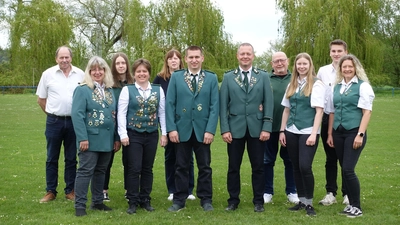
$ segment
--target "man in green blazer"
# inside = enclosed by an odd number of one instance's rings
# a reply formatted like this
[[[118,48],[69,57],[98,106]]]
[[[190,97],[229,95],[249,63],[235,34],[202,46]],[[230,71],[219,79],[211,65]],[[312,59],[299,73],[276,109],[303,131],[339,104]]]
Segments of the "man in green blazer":
[[[219,107],[219,103],[218,82],[216,74],[202,69],[202,63],[204,59],[203,53],[201,48],[197,46],[190,46],[185,52],[185,60],[189,69],[175,71],[171,76],[166,98],[166,114],[167,130],[171,142],[176,143],[176,169],[175,176],[176,192],[173,196],[173,205],[167,210],[174,212],[178,211],[185,207],[185,203],[188,196],[188,180],[190,163],[192,156],[192,149],[194,151],[198,168],[197,195],[200,199],[200,203],[205,212],[213,210],[212,203],[212,170],[210,166],[211,161],[210,146],[214,138],[218,121]]]
[[[271,86],[269,78],[266,72],[252,67],[252,63],[254,59],[254,50],[252,45],[248,43],[243,43],[238,47],[237,57],[239,64],[238,68],[225,73],[220,91],[220,127],[223,140],[227,143],[229,162],[227,178],[227,186],[229,195],[227,211],[231,211],[236,210],[240,201],[239,197],[240,191],[240,169],[246,142],[249,158],[251,163],[252,171],[253,201],[255,212],[264,212],[264,207],[263,194],[265,182],[264,176],[263,163],[265,141],[269,139],[272,128],[273,104],[273,98]]]

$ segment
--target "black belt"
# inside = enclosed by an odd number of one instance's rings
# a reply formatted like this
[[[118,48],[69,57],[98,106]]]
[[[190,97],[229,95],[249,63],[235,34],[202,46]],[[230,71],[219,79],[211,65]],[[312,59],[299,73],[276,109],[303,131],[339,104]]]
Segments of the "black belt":
[[[46,114],[50,117],[52,117],[64,120],[70,120],[71,118],[71,116],[60,116],[53,114],[48,114],[50,113]]]

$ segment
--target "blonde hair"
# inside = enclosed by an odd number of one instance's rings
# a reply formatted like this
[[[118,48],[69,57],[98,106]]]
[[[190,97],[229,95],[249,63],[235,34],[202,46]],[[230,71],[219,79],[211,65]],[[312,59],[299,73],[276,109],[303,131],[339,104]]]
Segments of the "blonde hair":
[[[349,54],[341,57],[338,64],[336,84],[341,82],[344,78],[343,74],[342,73],[342,68],[341,68],[344,61],[348,60],[352,61],[353,65],[355,68],[355,76],[357,76],[357,78],[365,82],[369,83],[369,80],[364,70],[362,65],[357,57],[351,54]]]
[[[297,70],[297,66],[296,62],[301,58],[304,58],[309,61],[310,65],[309,69],[306,76],[306,82],[305,87],[301,90],[300,90],[304,95],[308,97],[311,94],[313,85],[314,85],[314,80],[316,77],[315,69],[311,57],[308,53],[299,53],[296,57],[294,61],[293,71],[292,76],[290,82],[290,84],[286,93],[286,98],[289,98],[295,94],[297,89],[299,85],[297,80],[299,76],[299,74]]]
[[[84,78],[82,82],[84,83],[92,89],[94,89],[94,83],[91,77],[90,72],[92,68],[98,67],[104,69],[104,73],[105,77],[104,76],[103,82],[105,86],[105,88],[110,88],[112,87],[114,83],[111,72],[110,68],[104,59],[98,56],[93,56],[89,61],[85,70],[85,74]]]

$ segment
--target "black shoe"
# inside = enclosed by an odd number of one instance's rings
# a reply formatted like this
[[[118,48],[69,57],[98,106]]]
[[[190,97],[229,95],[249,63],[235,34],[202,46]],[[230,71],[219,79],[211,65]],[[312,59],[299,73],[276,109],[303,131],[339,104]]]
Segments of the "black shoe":
[[[228,204],[227,208],[224,209],[227,211],[235,211],[238,207],[238,205],[234,204]]]
[[[314,210],[313,206],[309,205],[308,204],[305,208],[306,212],[308,216],[316,216],[315,210]]]
[[[129,207],[126,212],[129,214],[135,214],[136,212],[136,210],[137,206],[133,204],[134,205],[129,205]]]
[[[206,203],[202,205],[202,206],[205,212],[206,211],[213,211],[214,209],[211,203]]]
[[[184,207],[185,206],[181,206],[177,204],[174,204],[166,210],[170,211],[168,212],[177,212],[183,209]]]
[[[298,211],[304,209],[306,206],[304,203],[300,202],[298,204],[290,208],[288,208],[288,210],[293,211]]]
[[[83,216],[87,215],[86,210],[84,209],[76,209],[75,214],[77,216]]]
[[[91,205],[90,209],[93,210],[109,211],[110,211],[113,209],[109,207],[102,203],[100,204],[95,204]]]
[[[146,210],[146,211],[151,212],[155,210],[150,204],[150,201],[144,201],[146,202],[142,202],[140,205],[140,207]]]
[[[255,204],[254,208],[254,212],[264,212],[265,210],[264,211],[264,206],[261,204]]]

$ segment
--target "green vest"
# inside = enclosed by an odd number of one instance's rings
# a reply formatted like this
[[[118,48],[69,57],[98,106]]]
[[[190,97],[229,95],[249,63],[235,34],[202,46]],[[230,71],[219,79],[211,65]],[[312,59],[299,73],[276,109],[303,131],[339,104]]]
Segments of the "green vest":
[[[315,114],[316,112],[315,108],[311,108],[311,101],[310,95],[309,97],[307,97],[300,91],[289,98],[290,104],[290,115],[288,120],[287,127],[289,127],[294,124],[299,130],[313,126]]]
[[[311,94],[307,97],[303,94],[302,90],[300,90],[289,98],[290,106],[290,113],[287,124],[287,128],[294,124],[299,130],[313,126],[316,112],[315,108],[311,108]],[[319,79],[315,78],[314,78],[314,83]]]
[[[158,130],[158,109],[160,97],[160,86],[152,84],[151,95],[145,100],[140,94],[136,87],[132,85],[127,86],[129,93],[129,101],[127,113],[127,128],[133,130],[137,131],[141,133],[146,132],[150,133]]]
[[[347,130],[350,130],[359,127],[362,117],[362,109],[357,107],[360,96],[360,87],[363,82],[362,80],[359,80],[357,84],[353,82],[349,89],[345,90],[341,95],[340,91],[342,84],[338,84],[334,87],[333,100],[335,110],[334,117],[334,121],[333,128],[336,130],[340,124]]]

